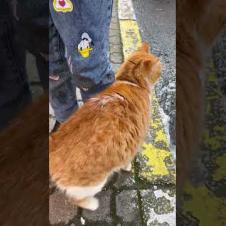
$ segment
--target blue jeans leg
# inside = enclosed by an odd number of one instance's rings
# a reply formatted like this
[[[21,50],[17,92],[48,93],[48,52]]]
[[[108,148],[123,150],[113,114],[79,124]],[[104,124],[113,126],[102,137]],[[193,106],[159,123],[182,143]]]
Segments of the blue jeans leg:
[[[57,122],[62,122],[64,121],[78,108],[75,91],[76,87],[74,86],[73,85],[71,81],[70,72],[64,72],[59,75],[59,80],[55,81],[56,80],[49,79],[49,94],[50,102],[55,114]]]
[[[112,10],[112,0],[68,0],[55,0],[50,2],[50,10],[54,25],[55,25],[62,39],[65,46],[65,56],[73,78],[77,86],[82,89],[94,89],[95,86],[103,87],[114,82],[114,74],[108,58],[108,44],[109,28]]]

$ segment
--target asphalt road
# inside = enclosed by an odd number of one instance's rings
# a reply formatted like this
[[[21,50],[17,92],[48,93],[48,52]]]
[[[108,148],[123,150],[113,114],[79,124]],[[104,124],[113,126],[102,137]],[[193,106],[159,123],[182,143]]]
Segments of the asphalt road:
[[[163,118],[169,118],[169,121],[165,123],[167,130],[169,130],[169,134],[171,139],[171,144],[175,144],[175,116],[176,112],[175,109],[176,79],[175,75],[176,57],[176,5],[175,0],[133,0],[133,3],[135,12],[142,37],[143,40],[149,42],[151,45],[153,53],[160,57],[163,66],[163,70],[162,77],[160,81],[156,87],[156,94],[159,100],[160,105],[164,112],[168,117]]]

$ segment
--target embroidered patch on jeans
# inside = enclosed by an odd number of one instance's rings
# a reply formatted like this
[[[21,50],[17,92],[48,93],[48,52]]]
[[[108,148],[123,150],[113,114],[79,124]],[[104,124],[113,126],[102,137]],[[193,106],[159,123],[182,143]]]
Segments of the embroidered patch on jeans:
[[[78,52],[80,53],[83,58],[88,58],[90,55],[90,53],[93,49],[93,44],[92,40],[88,34],[89,33],[83,33],[81,37],[81,40],[79,44],[78,45]]]
[[[73,5],[71,1],[69,0],[53,0],[53,6],[55,11],[60,12],[66,13],[67,12],[71,12],[73,9]]]

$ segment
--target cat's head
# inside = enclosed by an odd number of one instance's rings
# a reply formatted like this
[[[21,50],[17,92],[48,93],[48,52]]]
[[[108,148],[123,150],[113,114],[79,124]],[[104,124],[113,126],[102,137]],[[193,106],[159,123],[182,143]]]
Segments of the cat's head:
[[[159,58],[152,54],[149,50],[149,44],[145,43],[143,43],[141,47],[140,47],[128,57],[124,63],[121,67],[117,75],[116,76],[117,78],[122,80],[126,80],[140,84],[142,83],[143,84],[148,82],[148,85],[152,85],[156,83],[158,80],[160,76],[161,72],[161,64]]]

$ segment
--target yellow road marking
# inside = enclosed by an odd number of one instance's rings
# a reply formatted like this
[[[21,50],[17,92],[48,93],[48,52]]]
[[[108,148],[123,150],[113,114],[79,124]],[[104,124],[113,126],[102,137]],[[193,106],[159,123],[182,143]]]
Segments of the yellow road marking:
[[[149,177],[150,175],[159,176],[159,175],[164,176],[169,174],[169,173],[164,161],[165,158],[170,156],[170,152],[163,149],[156,148],[156,147],[151,144],[144,144],[143,147],[143,152],[142,154],[148,158],[148,162],[146,164],[150,167],[150,171],[146,172],[141,172],[142,176]]]
[[[168,168],[166,164],[166,158],[171,158],[172,160],[172,155],[169,149],[169,144],[163,125],[159,111],[159,107],[157,99],[153,92],[152,102],[153,101],[152,113],[152,117],[150,120],[150,126],[151,134],[153,137],[153,143],[145,143],[143,146],[143,151],[141,154],[143,159],[145,159],[145,166],[143,171],[141,168],[141,175],[147,179],[151,181],[157,179],[161,179],[162,176],[173,176],[175,180],[175,171],[173,174]],[[136,50],[140,45],[141,47],[142,40],[137,22],[134,20],[119,20],[121,33],[121,38],[123,45],[123,53],[125,58],[132,52]],[[159,143],[161,143],[161,147],[159,147]]]
[[[139,30],[139,28],[136,21],[132,20],[120,20],[121,37],[123,45],[123,50],[124,58],[125,58],[132,52],[136,50],[141,45],[142,41]]]

